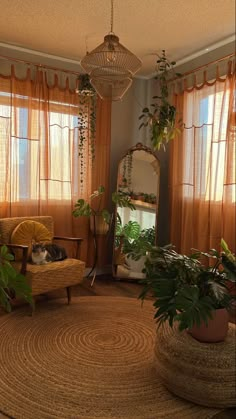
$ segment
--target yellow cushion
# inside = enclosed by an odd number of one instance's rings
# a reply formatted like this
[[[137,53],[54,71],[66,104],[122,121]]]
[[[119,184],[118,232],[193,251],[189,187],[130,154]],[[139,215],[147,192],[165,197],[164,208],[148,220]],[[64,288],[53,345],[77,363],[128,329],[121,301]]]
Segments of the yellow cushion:
[[[26,220],[17,225],[13,232],[11,236],[11,243],[14,244],[25,245],[29,246],[28,253],[28,257],[31,258],[32,246],[32,241],[37,243],[41,242],[42,243],[48,243],[52,241],[52,235],[44,225],[38,222],[30,220]],[[14,249],[15,260],[22,260],[22,251]]]

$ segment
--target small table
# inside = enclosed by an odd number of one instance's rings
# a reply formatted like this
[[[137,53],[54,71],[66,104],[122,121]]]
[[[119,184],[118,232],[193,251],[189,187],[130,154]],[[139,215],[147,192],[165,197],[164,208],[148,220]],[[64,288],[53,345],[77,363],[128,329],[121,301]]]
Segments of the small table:
[[[225,408],[236,406],[236,326],[230,322],[227,338],[224,342],[216,343],[202,343],[194,339],[187,331],[179,332],[176,323],[172,329],[167,322],[157,330],[157,337],[155,347],[155,362],[158,374],[162,379],[165,386],[173,393],[185,399],[204,406]]]

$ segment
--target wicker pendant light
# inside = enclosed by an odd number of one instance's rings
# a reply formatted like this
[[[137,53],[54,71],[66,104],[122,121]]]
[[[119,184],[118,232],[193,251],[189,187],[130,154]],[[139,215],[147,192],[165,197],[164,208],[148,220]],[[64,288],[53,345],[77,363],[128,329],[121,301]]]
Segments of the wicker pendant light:
[[[81,60],[81,66],[89,75],[91,84],[102,99],[120,100],[131,85],[133,76],[141,67],[141,61],[131,52],[121,44],[119,43],[119,39],[113,32],[113,0],[111,0],[111,29],[108,35],[104,36],[104,42],[89,53]]]

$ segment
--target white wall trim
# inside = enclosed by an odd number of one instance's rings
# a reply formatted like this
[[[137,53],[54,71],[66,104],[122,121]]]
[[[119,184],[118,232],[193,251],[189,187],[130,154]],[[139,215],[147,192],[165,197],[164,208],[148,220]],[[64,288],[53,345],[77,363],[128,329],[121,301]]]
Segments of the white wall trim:
[[[78,65],[79,67],[80,65],[80,60],[74,60],[67,58],[50,54],[44,53],[40,51],[28,49],[29,48],[25,48],[18,46],[12,45],[0,42],[0,47],[1,47],[12,50],[27,53],[33,55],[35,55],[39,57],[43,57],[51,59],[69,63]]]
[[[177,66],[183,65],[184,64],[202,55],[209,53],[209,52],[221,47],[225,45],[235,41],[236,39],[235,34],[234,34],[218,42],[211,45],[192,54],[177,61]],[[156,76],[156,72],[154,72],[147,76],[138,76],[140,75],[135,76],[135,78],[144,79],[149,80],[147,79],[151,79]]]

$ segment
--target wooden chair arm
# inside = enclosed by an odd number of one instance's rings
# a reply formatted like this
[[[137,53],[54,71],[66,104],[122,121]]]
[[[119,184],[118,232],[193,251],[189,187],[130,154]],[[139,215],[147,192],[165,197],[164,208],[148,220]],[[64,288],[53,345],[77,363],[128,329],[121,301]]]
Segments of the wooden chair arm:
[[[19,248],[25,249],[26,247],[28,251],[28,246],[26,245],[22,245],[7,243],[0,243],[0,246],[3,246],[4,245],[10,248],[17,248],[21,249]]]
[[[29,247],[25,245],[12,244],[8,243],[10,244],[5,244],[10,250],[15,248],[16,249],[22,249],[22,254],[23,252],[22,259],[22,264],[20,272],[21,274],[25,275],[26,271],[28,255],[28,249]],[[0,244],[1,247],[4,244]]]
[[[63,237],[61,236],[54,236],[53,239],[56,240],[62,240],[76,242],[77,246],[76,247],[76,259],[79,259],[80,255],[80,250],[81,242],[84,240],[81,238]]]

